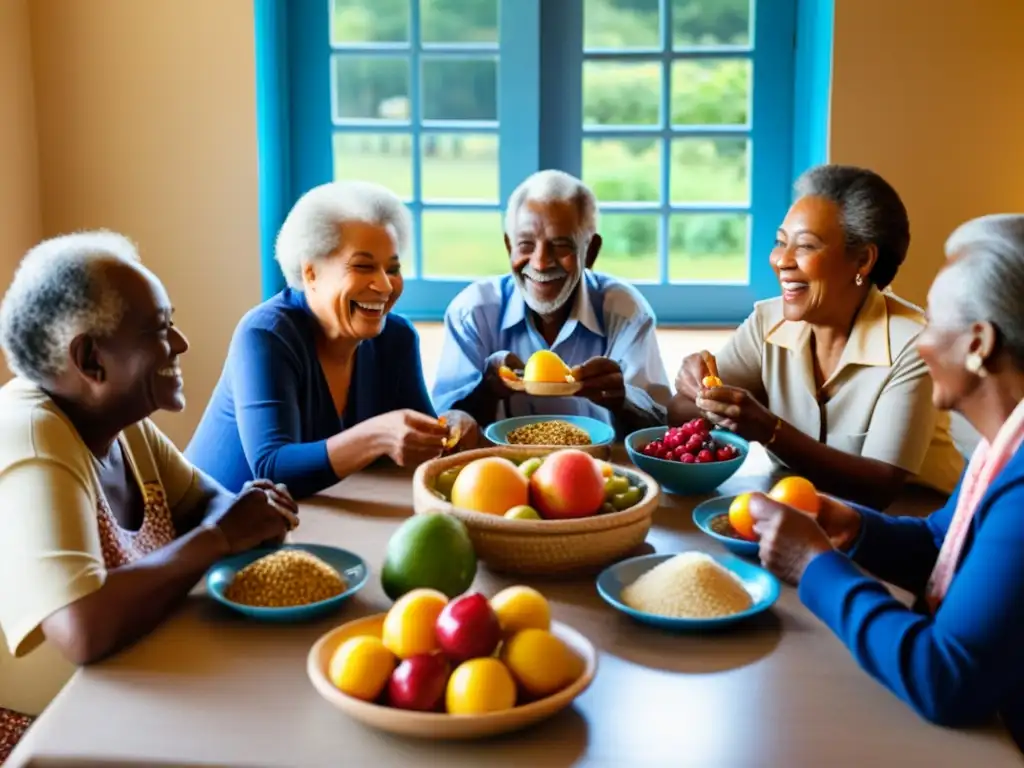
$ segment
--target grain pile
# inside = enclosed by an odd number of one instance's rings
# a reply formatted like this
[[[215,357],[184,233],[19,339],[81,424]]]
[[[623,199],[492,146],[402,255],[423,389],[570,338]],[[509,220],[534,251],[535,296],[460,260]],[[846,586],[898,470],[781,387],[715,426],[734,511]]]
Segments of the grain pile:
[[[579,446],[591,444],[589,432],[562,420],[548,420],[525,425],[512,430],[507,434],[506,439],[509,444],[522,445],[540,445]]]
[[[310,604],[337,596],[347,589],[346,580],[332,567],[316,556],[303,550],[284,549],[256,560],[237,573],[225,591],[225,597],[235,603],[257,607],[290,607]]]
[[[622,601],[630,607],[648,613],[670,617],[699,619],[729,616],[745,611],[754,605],[751,596],[737,577],[707,554],[696,552],[686,552],[665,561],[645,573],[622,590]]]

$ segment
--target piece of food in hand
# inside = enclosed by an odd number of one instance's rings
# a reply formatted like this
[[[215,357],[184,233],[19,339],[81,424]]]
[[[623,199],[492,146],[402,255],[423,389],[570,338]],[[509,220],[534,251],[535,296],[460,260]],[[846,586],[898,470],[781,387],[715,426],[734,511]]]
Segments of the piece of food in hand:
[[[719,377],[710,375],[702,378],[702,383],[703,387],[709,389],[724,386],[722,381]]]
[[[457,427],[453,428],[448,425],[445,417],[443,415],[437,419],[440,425],[448,428],[448,435],[444,442],[444,446],[445,450],[449,450],[457,445],[461,436],[462,432],[461,428]]]
[[[515,371],[507,366],[503,365],[498,369],[499,377],[507,381],[519,381],[519,378]]]
[[[564,383],[571,379],[571,370],[557,354],[549,350],[539,350],[531,355],[526,364],[524,371],[523,379],[528,382],[543,383]]]
[[[758,537],[754,530],[754,521],[749,508],[751,497],[751,493],[743,493],[736,496],[731,503],[728,512],[728,522],[740,538],[749,541],[757,541]]]
[[[813,516],[819,513],[821,504],[819,496],[814,485],[807,479],[795,476],[782,478],[769,492],[770,497],[782,503]]]
[[[717,366],[717,362],[714,356],[710,352],[702,351],[701,356],[709,375],[714,378],[720,380],[719,372]]]

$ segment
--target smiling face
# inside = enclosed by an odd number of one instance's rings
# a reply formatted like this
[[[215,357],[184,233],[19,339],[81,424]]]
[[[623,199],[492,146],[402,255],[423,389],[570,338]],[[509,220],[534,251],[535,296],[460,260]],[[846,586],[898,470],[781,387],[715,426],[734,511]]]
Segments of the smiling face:
[[[847,250],[840,209],[836,203],[824,198],[807,195],[797,200],[791,207],[778,231],[770,262],[780,282],[785,318],[790,321],[823,322],[853,306],[858,306],[869,285],[868,278],[878,250],[868,248],[862,254],[850,255]],[[856,284],[858,273],[862,278],[862,287]]]
[[[514,231],[505,240],[510,259],[512,273],[528,306],[542,316],[550,315],[562,308],[573,295],[581,277],[583,269],[592,265],[600,245],[600,238],[594,235],[588,243],[583,240],[579,208],[571,201],[552,201],[540,202],[527,200],[519,210]]]
[[[396,237],[393,227],[355,221],[339,224],[341,246],[324,260],[303,265],[304,288],[308,303],[328,339],[366,340],[379,335],[383,328],[384,319],[402,293],[403,285]]]

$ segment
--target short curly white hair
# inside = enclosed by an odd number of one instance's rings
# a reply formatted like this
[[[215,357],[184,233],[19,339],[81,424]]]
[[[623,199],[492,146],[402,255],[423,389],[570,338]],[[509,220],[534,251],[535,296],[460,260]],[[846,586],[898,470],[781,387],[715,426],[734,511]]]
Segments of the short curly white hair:
[[[514,237],[520,208],[528,201],[541,202],[571,202],[578,207],[580,222],[580,234],[588,241],[597,232],[598,222],[598,206],[595,194],[583,181],[561,170],[547,169],[535,173],[525,179],[511,194],[507,205],[505,219],[505,233],[510,239]]]
[[[326,183],[310,189],[295,203],[280,229],[276,240],[275,257],[289,286],[300,291],[303,287],[302,273],[304,265],[326,259],[342,245],[339,225],[345,222],[357,221],[393,228],[400,256],[405,256],[410,245],[412,224],[410,211],[392,191],[376,183],[353,180]]]
[[[122,298],[107,282],[103,267],[115,259],[137,265],[140,261],[135,245],[125,236],[104,229],[63,235],[43,241],[29,250],[22,260],[0,305],[0,343],[9,368],[18,375],[38,384],[46,384],[64,372],[69,364],[69,346],[74,337],[84,333],[100,336],[108,335],[117,329],[127,306]]]

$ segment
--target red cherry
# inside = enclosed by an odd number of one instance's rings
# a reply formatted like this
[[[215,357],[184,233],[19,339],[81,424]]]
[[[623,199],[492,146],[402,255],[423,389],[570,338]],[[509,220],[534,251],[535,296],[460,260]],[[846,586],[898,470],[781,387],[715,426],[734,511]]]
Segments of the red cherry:
[[[693,455],[689,453],[684,453],[679,459],[680,462],[686,464],[695,463],[696,459]]]
[[[675,450],[674,449],[678,447],[680,443],[680,437],[675,434],[669,434],[665,437],[663,442],[666,448]]]
[[[719,461],[725,461],[733,459],[737,456],[735,449],[731,446],[726,445],[718,449],[717,456]]]
[[[702,449],[697,455],[696,459],[697,463],[709,463],[714,461],[714,456],[711,451],[707,449]]]
[[[703,442],[698,436],[694,435],[689,438],[685,445],[687,452],[692,453],[696,453],[702,448]]]
[[[673,451],[673,457],[677,460],[681,460],[683,456],[690,454],[685,448],[681,446]]]

